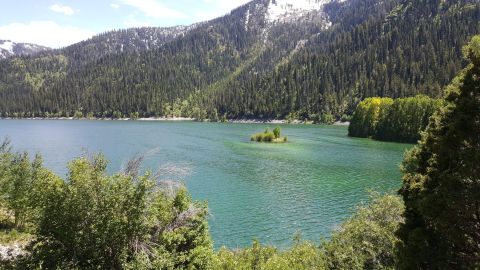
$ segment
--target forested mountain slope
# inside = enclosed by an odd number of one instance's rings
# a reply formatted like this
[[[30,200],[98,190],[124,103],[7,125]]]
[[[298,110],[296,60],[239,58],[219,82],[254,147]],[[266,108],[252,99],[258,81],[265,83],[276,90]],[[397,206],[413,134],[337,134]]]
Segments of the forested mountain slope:
[[[437,98],[442,92],[442,87],[448,83],[463,65],[461,58],[461,48],[472,35],[480,32],[480,1],[434,1],[430,0],[408,1],[393,1],[361,0],[327,6],[328,12],[333,23],[333,27],[310,38],[305,48],[297,53],[290,61],[261,76],[257,76],[250,73],[244,74],[242,79],[233,81],[230,86],[225,88],[224,94],[217,96],[214,105],[238,115],[263,115],[278,116],[297,111],[302,119],[316,113],[330,112],[338,116],[347,111],[351,112],[352,106],[365,97],[377,96],[402,97],[424,94]]]
[[[97,60],[108,55],[112,55],[124,53],[129,54],[137,54],[148,50],[152,50],[160,48],[166,43],[180,36],[182,36],[190,30],[197,26],[193,25],[191,26],[178,26],[165,28],[157,27],[153,27],[133,28],[113,31],[100,34],[90,39],[73,45],[56,52],[56,54],[62,54],[67,56],[71,59],[70,64],[76,67],[80,67]]]
[[[128,115],[136,111],[142,116],[175,114],[200,118],[213,117],[218,113],[234,117],[285,117],[289,112],[301,118],[311,118],[318,114],[330,113],[339,116],[348,111],[361,99],[371,96],[405,97],[421,93],[433,96],[439,96],[442,88],[464,64],[459,59],[461,47],[470,36],[480,32],[480,4],[478,0],[460,1],[422,0],[418,1],[396,0],[323,0],[281,1],[255,0],[218,19],[188,27],[180,27],[159,31],[158,28],[137,30],[137,40],[144,41],[139,45],[131,39],[133,30],[120,31],[114,36],[106,34],[64,49],[34,57],[21,57],[0,61],[0,112],[5,116],[20,116],[71,115],[76,111],[90,112],[97,116]]]

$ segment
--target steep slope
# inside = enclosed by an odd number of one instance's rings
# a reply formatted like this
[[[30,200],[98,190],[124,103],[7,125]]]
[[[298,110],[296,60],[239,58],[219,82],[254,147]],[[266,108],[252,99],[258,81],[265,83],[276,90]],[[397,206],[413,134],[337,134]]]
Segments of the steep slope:
[[[319,114],[331,113],[339,117],[345,113],[349,113],[358,101],[366,97],[374,96],[405,97],[423,93],[436,98],[441,94],[443,86],[449,82],[462,66],[461,56],[461,48],[471,36],[480,32],[480,2],[475,0],[447,2],[438,0],[404,1],[351,0],[346,2],[328,4],[324,9],[333,24],[329,29],[311,37],[303,48],[287,61],[280,64],[272,71],[262,74],[252,71],[246,72],[238,79],[225,86],[223,91],[210,99],[208,106],[219,108],[221,112],[226,111],[233,116],[254,117],[252,116],[283,117],[290,113],[302,119],[309,118],[319,118]]]
[[[90,112],[97,116],[126,115],[137,111],[141,116],[174,114],[202,118],[226,113],[230,117],[284,117],[290,113],[301,118],[318,118],[320,114],[331,113],[338,117],[347,112],[362,98],[375,95],[401,97],[424,93],[435,97],[463,64],[459,60],[461,45],[472,35],[480,31],[480,4],[478,0],[466,0],[451,2],[439,0],[350,0],[346,1],[306,0],[256,0],[234,10],[226,16],[152,39],[152,34],[137,34],[146,46],[138,46],[130,40],[131,34],[114,37],[102,36],[52,53],[34,57],[15,58],[0,62],[0,111],[5,115],[31,116],[52,113],[59,115],[70,115],[75,111]]]
[[[4,59],[9,57],[27,55],[33,55],[40,52],[50,50],[50,48],[34,44],[26,43],[16,43],[9,40],[0,40],[0,59]]]

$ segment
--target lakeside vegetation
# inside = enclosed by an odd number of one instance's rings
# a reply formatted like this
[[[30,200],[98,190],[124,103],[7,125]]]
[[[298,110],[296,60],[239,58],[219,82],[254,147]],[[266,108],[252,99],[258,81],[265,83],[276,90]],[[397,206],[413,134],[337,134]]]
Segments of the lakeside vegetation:
[[[416,143],[421,137],[421,133],[427,126],[430,118],[436,110],[442,106],[444,102],[442,99],[433,99],[426,96],[417,96],[415,97],[396,99],[375,97],[366,99],[359,103],[352,117],[349,128],[349,136],[355,137],[370,138],[378,140],[411,143]]]
[[[281,130],[279,127],[275,127],[271,133],[268,128],[262,133],[258,133],[251,136],[250,140],[253,141],[257,142],[276,143],[285,143],[289,140],[287,136],[283,137],[281,137]]]

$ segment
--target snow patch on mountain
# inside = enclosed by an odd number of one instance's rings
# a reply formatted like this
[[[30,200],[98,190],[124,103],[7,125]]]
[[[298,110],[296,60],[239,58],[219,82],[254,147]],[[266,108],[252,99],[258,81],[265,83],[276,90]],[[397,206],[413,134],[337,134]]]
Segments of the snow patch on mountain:
[[[324,4],[331,1],[329,0],[270,0],[267,13],[266,18],[269,23],[281,22],[288,18],[293,16],[298,17],[303,15],[308,12],[316,10],[321,10]]]
[[[0,41],[0,49],[4,50],[11,54],[15,53],[13,51],[14,43],[10,41],[6,40],[8,41]]]
[[[303,16],[310,12],[315,11],[322,11],[325,4],[335,1],[339,2],[343,2],[346,0],[269,0],[268,10],[266,16],[267,22],[272,23],[281,22],[285,22],[293,17],[294,18],[298,18]]]
[[[252,27],[263,27],[261,28],[264,43],[268,42],[270,34],[270,30],[277,25],[291,23],[313,23],[317,25],[322,29],[329,29],[333,25],[328,15],[324,10],[326,5],[334,2],[339,3],[345,2],[349,0],[258,0],[250,3],[247,8],[244,15],[245,21],[245,30],[247,31]],[[256,18],[262,16],[265,24],[259,24]]]
[[[245,21],[245,30],[248,30],[248,26],[250,18],[250,9],[247,9],[247,11]]]
[[[50,49],[45,47],[33,44],[23,43],[16,43],[9,40],[0,40],[0,59],[4,59],[10,57],[20,55],[28,55],[40,52],[40,51],[44,51]]]

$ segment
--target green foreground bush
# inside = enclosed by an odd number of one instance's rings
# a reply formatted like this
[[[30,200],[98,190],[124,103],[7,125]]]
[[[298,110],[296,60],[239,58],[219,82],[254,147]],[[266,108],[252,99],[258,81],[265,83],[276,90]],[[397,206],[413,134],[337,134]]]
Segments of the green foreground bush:
[[[132,160],[125,171],[111,176],[106,174],[107,161],[100,155],[89,159],[84,157],[76,159],[68,165],[69,171],[67,179],[63,180],[41,166],[41,159],[38,155],[31,164],[27,154],[16,154],[11,152],[8,143],[4,143],[0,152],[0,177],[2,206],[10,216],[5,219],[3,226],[32,233],[34,239],[27,248],[31,255],[19,260],[9,267],[22,269],[212,269],[214,260],[212,242],[208,232],[207,215],[207,207],[205,203],[193,202],[183,187],[174,185],[162,188],[151,173],[138,175],[139,160]]]

